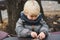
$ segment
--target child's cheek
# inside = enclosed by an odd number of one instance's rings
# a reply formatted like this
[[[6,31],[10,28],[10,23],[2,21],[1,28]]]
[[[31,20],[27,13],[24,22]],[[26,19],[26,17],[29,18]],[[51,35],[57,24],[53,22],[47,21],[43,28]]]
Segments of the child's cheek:
[[[31,17],[27,16],[28,19],[33,19]]]

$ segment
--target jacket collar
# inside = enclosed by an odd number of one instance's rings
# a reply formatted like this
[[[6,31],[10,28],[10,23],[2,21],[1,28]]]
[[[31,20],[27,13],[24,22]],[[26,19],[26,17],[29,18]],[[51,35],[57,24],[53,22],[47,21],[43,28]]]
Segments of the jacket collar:
[[[21,19],[22,19],[27,22],[33,24],[37,23],[41,20],[42,16],[43,15],[39,15],[39,17],[35,20],[33,21],[28,19],[24,14],[24,12],[22,12],[21,15]]]

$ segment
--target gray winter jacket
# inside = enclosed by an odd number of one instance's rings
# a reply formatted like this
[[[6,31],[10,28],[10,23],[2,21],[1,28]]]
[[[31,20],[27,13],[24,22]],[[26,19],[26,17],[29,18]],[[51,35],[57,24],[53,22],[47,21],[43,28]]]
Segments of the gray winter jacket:
[[[32,29],[35,29],[33,31],[38,33],[43,32],[47,35],[49,30],[47,29],[49,29],[47,24],[46,23],[43,19],[42,17],[39,22],[40,23],[42,24],[40,24],[36,23],[39,25],[35,25],[33,26],[28,24],[29,22],[28,23],[23,25],[23,22],[25,22],[24,18],[23,21],[20,17],[18,21],[17,21],[15,30],[19,38],[20,37],[27,37],[31,35]],[[23,14],[22,17],[24,16]],[[27,20],[28,20],[28,19],[27,18]],[[27,22],[27,21],[26,20],[26,22]],[[36,21],[35,20],[35,22],[36,22]],[[31,22],[31,24],[32,24],[32,23]]]

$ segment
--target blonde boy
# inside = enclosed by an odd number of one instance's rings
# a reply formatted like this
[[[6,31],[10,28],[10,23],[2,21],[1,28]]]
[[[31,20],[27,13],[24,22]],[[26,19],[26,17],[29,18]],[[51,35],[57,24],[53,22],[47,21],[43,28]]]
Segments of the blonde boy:
[[[46,37],[48,34],[48,27],[45,21],[44,21],[40,12],[40,7],[37,1],[33,0],[33,1],[28,0],[30,1],[28,1],[25,3],[24,8],[22,12],[20,14],[21,17],[19,19],[16,24],[16,29],[15,29],[18,36],[19,37],[29,37],[42,39],[46,38]]]

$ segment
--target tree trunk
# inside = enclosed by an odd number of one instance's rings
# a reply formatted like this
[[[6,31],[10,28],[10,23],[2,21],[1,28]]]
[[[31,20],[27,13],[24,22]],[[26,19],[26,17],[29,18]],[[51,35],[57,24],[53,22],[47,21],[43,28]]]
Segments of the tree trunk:
[[[8,31],[6,32],[9,32],[11,34],[15,34],[15,30],[16,22],[18,18],[19,13],[18,12],[17,7],[16,3],[17,5],[17,0],[7,0],[7,4],[8,8],[7,6],[8,14],[8,28],[7,26]]]
[[[1,10],[0,11],[0,23],[2,23],[2,21]]]

